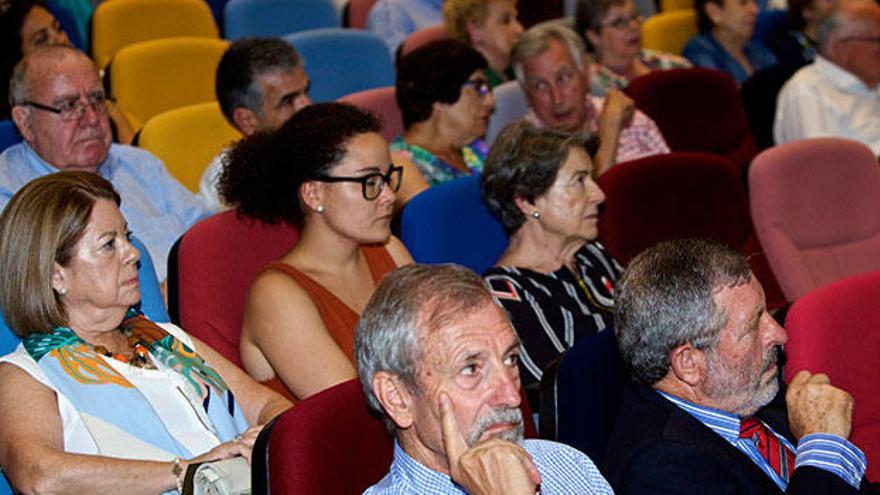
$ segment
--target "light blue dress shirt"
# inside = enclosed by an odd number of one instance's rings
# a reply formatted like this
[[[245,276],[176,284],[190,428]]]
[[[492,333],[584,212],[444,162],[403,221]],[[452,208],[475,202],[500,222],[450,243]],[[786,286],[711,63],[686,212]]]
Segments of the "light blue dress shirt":
[[[796,449],[786,438],[780,435],[767,425],[769,430],[796,455],[794,467],[810,466],[834,473],[858,490],[866,469],[866,457],[856,446],[840,436],[820,433],[810,434],[801,438]],[[745,454],[775,482],[782,492],[787,489],[787,482],[774,471],[767,460],[763,457],[752,439],[740,438],[740,419],[737,415],[711,408],[698,405],[677,397],[658,391],[661,395],[705,425]]]
[[[408,35],[416,31],[443,23],[443,16],[442,12],[443,0],[378,0],[372,8],[367,19],[367,29],[382,38],[388,47],[393,60],[399,46]]]
[[[581,452],[563,444],[542,440],[525,440],[521,445],[529,454],[542,479],[540,490],[541,495],[564,494],[613,494],[613,490],[589,458]],[[365,491],[365,495],[429,494],[436,495],[460,495],[468,493],[451,480],[450,476],[431,469],[421,464],[406,454],[395,441],[393,461],[389,473],[378,483]]]
[[[206,207],[187,189],[171,176],[158,158],[144,150],[132,146],[112,144],[108,156],[98,169],[100,175],[111,182],[121,197],[121,211],[132,231],[146,246],[153,260],[159,281],[164,281],[167,273],[167,260],[171,247],[184,232],[197,221],[210,214]],[[0,156],[0,211],[4,208],[16,191],[35,178],[59,171],[36,154],[27,143],[23,142],[6,149]]]

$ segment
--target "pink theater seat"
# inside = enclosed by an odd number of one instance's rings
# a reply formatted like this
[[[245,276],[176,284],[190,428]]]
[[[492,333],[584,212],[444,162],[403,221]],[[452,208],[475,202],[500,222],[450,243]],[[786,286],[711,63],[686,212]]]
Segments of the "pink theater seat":
[[[781,307],[785,302],[756,240],[749,215],[748,197],[737,170],[726,158],[703,153],[674,152],[669,154],[652,156],[616,165],[600,176],[597,182],[607,196],[599,221],[599,239],[613,256],[624,265],[639,252],[660,241],[691,237],[707,238],[729,245],[747,256],[753,272],[763,285],[769,308]]]
[[[624,91],[635,100],[636,107],[653,119],[663,134],[671,150],[704,152],[724,156],[741,169],[745,169],[757,152],[737,85],[729,75],[720,71],[702,68],[690,68],[654,72],[635,78]]]
[[[168,288],[169,310],[172,319],[188,332],[205,342],[240,367],[239,340],[246,298],[251,283],[261,268],[268,262],[279,258],[291,249],[299,238],[299,230],[286,224],[271,226],[237,217],[236,211],[226,211],[201,221],[189,229],[174,246],[169,262]]]
[[[786,327],[789,337],[786,347],[787,361],[784,378],[789,382],[798,371],[805,369],[813,373],[827,373],[832,384],[845,390],[853,396],[855,403],[850,440],[863,450],[868,460],[867,478],[875,481],[880,479],[880,396],[877,392],[880,381],[880,368],[876,363],[876,354],[880,346],[880,273],[876,271],[850,277],[817,289],[805,295],[794,304],[787,315]]]
[[[369,111],[376,116],[380,120],[382,127],[382,134],[388,142],[403,132],[403,126],[401,113],[396,102],[396,89],[392,86],[387,87],[364,90],[344,96],[339,101],[349,103],[361,108]]]
[[[880,269],[880,170],[876,159],[867,147],[854,141],[832,138],[818,138],[791,142],[766,150],[756,157],[749,173],[752,216],[760,242],[785,296],[791,301],[818,287],[848,276]]]
[[[435,41],[448,39],[449,35],[444,24],[439,25],[433,26],[416,31],[405,38],[398,49],[398,58],[402,57],[410,53],[416,49],[431,42]]]

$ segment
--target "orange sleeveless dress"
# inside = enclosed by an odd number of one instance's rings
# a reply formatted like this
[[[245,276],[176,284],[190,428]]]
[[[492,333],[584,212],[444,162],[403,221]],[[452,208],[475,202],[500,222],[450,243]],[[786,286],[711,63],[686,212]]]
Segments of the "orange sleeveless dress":
[[[332,293],[312,278],[295,268],[279,261],[275,261],[266,265],[262,271],[271,270],[281,271],[295,280],[306,292],[318,311],[329,334],[352,363],[354,362],[354,333],[359,315]],[[365,245],[360,248],[370,269],[374,285],[378,285],[384,276],[397,267],[394,261],[383,245]],[[260,382],[292,401],[297,400],[276,374],[271,379]]]

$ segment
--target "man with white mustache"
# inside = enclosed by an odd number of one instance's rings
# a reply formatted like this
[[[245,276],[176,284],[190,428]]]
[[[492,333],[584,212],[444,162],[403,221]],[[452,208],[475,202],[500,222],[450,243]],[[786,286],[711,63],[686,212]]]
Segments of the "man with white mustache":
[[[767,311],[762,287],[750,270],[745,258],[726,246],[702,240],[681,240],[658,244],[633,259],[616,287],[615,333],[622,355],[636,384],[626,391],[609,444],[605,474],[618,494],[736,493],[741,494],[844,494],[870,490],[864,480],[866,457],[849,440],[854,400],[848,393],[831,385],[827,375],[799,369],[785,392],[780,394],[778,355],[789,337]]]
[[[561,444],[540,440],[523,440],[523,420],[519,407],[521,399],[518,367],[519,341],[503,310],[497,305],[481,278],[463,267],[410,265],[390,273],[377,289],[361,316],[355,336],[355,357],[362,388],[371,408],[381,415],[388,428],[396,434],[394,458],[388,475],[364,493],[371,494],[447,494],[480,493],[528,494],[613,493],[592,462],[583,453]]]

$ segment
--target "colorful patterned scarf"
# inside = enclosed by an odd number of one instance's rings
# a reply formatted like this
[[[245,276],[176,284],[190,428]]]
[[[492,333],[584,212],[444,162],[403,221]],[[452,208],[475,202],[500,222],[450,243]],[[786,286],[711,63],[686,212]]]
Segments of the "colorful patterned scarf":
[[[122,374],[108,364],[109,358],[102,355],[67,327],[56,327],[52,332],[32,334],[23,339],[23,345],[55,387],[71,401],[77,410],[104,420],[150,444],[176,455],[187,458],[197,453],[190,452],[173,438],[144,395]],[[135,310],[130,309],[120,328],[130,340],[139,341],[147,348],[154,364],[161,371],[178,374],[184,378],[187,390],[181,390],[187,397],[198,398],[199,402],[190,401],[200,417],[206,416],[205,425],[213,431],[221,442],[229,441],[247,428],[246,420],[224,380],[195,351]],[[176,393],[172,387],[168,393]]]

